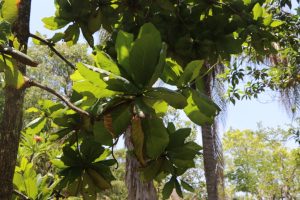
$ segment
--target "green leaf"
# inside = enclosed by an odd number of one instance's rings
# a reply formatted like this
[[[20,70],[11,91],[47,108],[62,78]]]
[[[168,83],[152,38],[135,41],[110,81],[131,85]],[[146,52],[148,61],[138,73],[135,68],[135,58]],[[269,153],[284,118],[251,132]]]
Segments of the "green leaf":
[[[172,177],[164,186],[162,193],[163,195],[163,199],[169,199],[170,196],[175,186],[175,181],[176,179]]]
[[[190,192],[195,192],[194,188],[186,182],[182,180],[181,181],[181,186],[186,190]]]
[[[0,19],[0,44],[4,44],[8,42],[8,38],[11,34],[11,24],[6,21]],[[2,69],[2,65],[3,66],[1,63],[0,67],[0,71],[2,71],[5,69]]]
[[[184,70],[183,73],[180,78],[177,85],[181,86],[191,82],[199,76],[201,68],[202,68],[204,61],[202,60],[194,60],[196,61],[192,61],[189,63],[188,64]]]
[[[25,82],[24,78],[22,74],[18,69],[15,62],[11,59],[5,58],[7,59],[3,59],[5,60],[0,59],[0,65],[5,66],[4,68],[5,80],[6,84],[17,89],[19,89],[23,86]]]
[[[154,109],[156,114],[158,115],[156,116],[163,117],[165,115],[168,109],[168,105],[165,101],[157,99],[150,98],[144,97],[143,98],[143,102],[144,100],[145,104]]]
[[[182,192],[181,187],[177,179],[175,181],[175,188],[178,195],[182,198],[183,198],[183,196]]]
[[[90,82],[96,86],[103,89],[107,87],[107,84],[102,80],[101,75],[100,73],[93,71],[88,68],[86,64],[81,63],[77,63],[76,65],[77,69],[82,77]],[[77,78],[80,79],[80,77]],[[75,78],[71,79],[74,80],[74,79]]]
[[[148,86],[152,86],[158,79],[160,77],[164,70],[166,56],[167,50],[167,45],[164,43],[163,42],[162,48],[160,54],[159,60],[154,72],[152,78],[151,78],[149,83]]]
[[[93,127],[93,132],[95,139],[95,141],[101,143],[101,144],[111,146],[113,143],[113,137],[109,131],[105,128],[103,121],[96,121]]]
[[[202,148],[197,144],[194,142],[188,142],[184,144],[179,145],[181,146],[174,147],[168,151],[169,156],[173,159],[188,160],[193,160],[198,153],[199,155],[199,152]]]
[[[141,120],[139,117],[134,117],[131,122],[132,123],[131,128],[131,140],[134,148],[133,150],[139,162],[140,162],[144,167],[146,163],[144,159],[144,155],[143,151],[144,145],[144,133],[142,129]]]
[[[284,25],[284,22],[280,20],[275,20],[269,25],[274,28],[282,25],[283,23]]]
[[[183,72],[183,71],[180,65],[175,62],[177,61],[173,61],[173,60],[169,58],[165,60],[167,61],[166,62],[164,68],[163,75],[162,73],[161,79],[166,83],[173,85],[177,85],[178,81],[180,77]]]
[[[3,3],[1,10],[2,12],[1,14],[4,20],[5,20],[11,24],[12,24],[17,20],[18,16],[18,6],[20,2],[21,1],[15,0],[4,0]]]
[[[94,46],[94,42],[93,33],[89,30],[87,25],[83,23],[81,23],[80,26],[82,33],[85,39],[89,45],[89,46],[93,48]]]
[[[45,117],[40,117],[30,122],[26,127],[26,132],[24,133],[28,134],[35,135],[41,132],[44,127],[45,127],[47,120]]]
[[[63,163],[67,166],[78,166],[82,163],[81,162],[80,156],[77,151],[76,153],[75,150],[74,150],[69,146],[67,145],[63,147],[63,156],[61,157],[61,161],[63,161]]]
[[[141,179],[146,182],[152,181],[159,173],[161,168],[162,163],[162,159],[158,159],[158,160],[151,161],[147,167],[143,168],[142,169],[142,174]]]
[[[269,26],[271,24],[273,16],[271,15],[273,14],[271,14],[267,15],[264,19],[263,22],[265,26]]]
[[[187,98],[178,92],[164,88],[155,88],[145,93],[145,96],[151,98],[159,99],[163,100],[173,107],[178,109],[182,109],[183,108],[187,105],[186,99]]]
[[[46,28],[50,30],[56,30],[60,29],[64,27],[68,24],[70,23],[70,22],[63,19],[57,18],[59,17],[55,17],[51,16],[53,17],[46,17],[41,20],[44,22],[45,29]]]
[[[184,111],[189,118],[195,123],[199,125],[212,124],[214,120],[214,118],[218,113],[220,111],[219,107],[206,96],[203,94],[194,90],[190,89],[185,91],[187,99],[188,104],[184,109]]]
[[[126,131],[126,130],[130,124],[130,122],[132,118],[132,113],[128,104],[123,104],[116,107],[112,110],[111,110],[110,114],[112,118],[112,124],[114,133],[118,136]]]
[[[93,95],[97,98],[109,97],[115,94],[116,93],[105,88],[109,87],[108,86],[106,82],[102,80],[102,76],[101,73],[95,72],[87,68],[87,65],[86,65],[82,63],[78,63],[77,66],[78,71],[75,71],[71,76],[72,81],[73,79],[73,89],[79,93],[83,94],[85,96],[90,96],[89,94]]]
[[[133,43],[133,34],[128,33],[123,31],[119,31],[117,36],[115,49],[116,49],[117,54],[117,58],[118,62],[123,68],[127,73],[130,73],[129,68],[129,56]]]
[[[263,9],[259,3],[256,3],[252,10],[253,14],[253,18],[254,20],[258,20],[258,18],[262,16],[263,12]]]
[[[243,0],[245,6],[246,5],[250,5],[251,4],[251,0]]]
[[[164,151],[167,146],[169,142],[169,136],[167,131],[164,125],[162,120],[158,118],[153,117],[151,118],[147,118],[142,120],[142,125],[146,140],[146,151],[148,156],[153,159],[159,157],[162,152],[164,152]]]
[[[69,25],[67,29],[65,30],[64,35],[64,42],[66,42],[71,45],[76,44],[79,38],[80,32],[80,30],[78,24],[74,24],[76,23]]]
[[[129,59],[130,69],[130,75],[137,85],[141,88],[148,84],[156,69],[157,63],[159,58],[159,54],[162,46],[161,41],[160,33],[158,31],[153,25],[148,23],[142,26],[139,33],[138,39],[134,43],[131,50]]]
[[[80,146],[80,151],[82,154],[82,156],[87,163],[90,163],[96,159],[104,152],[104,148],[100,144],[96,142],[92,139],[84,139]]]
[[[97,67],[103,69],[112,73],[116,75],[121,75],[120,71],[117,65],[109,58],[107,54],[106,54],[102,51],[97,51],[97,53],[94,59]]]
[[[174,132],[169,134],[170,138],[170,141],[167,149],[170,149],[180,147],[184,144],[185,139],[190,135],[191,131],[191,129],[189,128],[181,128],[183,129],[178,129],[178,130]]]

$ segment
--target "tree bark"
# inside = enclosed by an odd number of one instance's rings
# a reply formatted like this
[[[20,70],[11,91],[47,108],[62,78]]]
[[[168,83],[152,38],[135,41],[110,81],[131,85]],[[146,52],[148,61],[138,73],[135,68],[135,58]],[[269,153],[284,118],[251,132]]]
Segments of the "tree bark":
[[[126,186],[128,190],[128,200],[156,200],[158,199],[155,187],[154,186],[153,181],[149,182],[142,182],[140,179],[139,173],[139,169],[141,166],[139,162],[133,154],[131,154],[131,153],[133,149],[133,145],[130,138],[131,132],[131,128],[129,127],[126,132],[125,135],[125,145],[127,149],[126,162],[126,173],[125,178]]]
[[[218,186],[217,188],[218,182],[217,165],[217,161],[214,144],[214,138],[213,134],[212,127],[211,125],[205,125],[201,127],[202,129],[203,152],[204,168],[206,181],[206,185],[208,197],[208,200],[217,200],[219,199],[218,194]]]
[[[216,119],[212,125],[205,125],[201,126],[202,132],[203,153],[204,167],[208,200],[221,200],[225,199],[224,185],[223,180],[223,169],[221,164],[223,158],[222,153],[222,145],[217,134],[216,125]],[[212,84],[213,79],[212,75],[208,75],[204,77],[205,81],[205,87],[204,87],[206,95],[213,100],[212,89],[213,91]],[[209,69],[209,66],[206,67]]]
[[[22,128],[23,107],[24,95],[24,89],[16,89],[9,87],[4,88],[5,101],[1,125],[0,126],[0,193],[0,200],[9,200],[12,198],[13,190],[13,178],[17,157],[18,148],[19,144],[20,132]],[[14,23],[13,31],[18,40],[21,45],[21,49],[20,50],[24,53],[26,53],[29,33],[29,22],[30,16],[31,0],[22,0],[19,4],[19,9],[18,18],[15,24]],[[27,68],[22,64],[18,63],[18,67],[21,72],[25,74]]]

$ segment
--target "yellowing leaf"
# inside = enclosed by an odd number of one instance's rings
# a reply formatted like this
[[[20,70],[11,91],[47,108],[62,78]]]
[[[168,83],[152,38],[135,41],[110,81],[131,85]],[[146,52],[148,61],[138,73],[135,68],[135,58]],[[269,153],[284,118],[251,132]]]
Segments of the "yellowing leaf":
[[[4,0],[2,8],[2,15],[3,19],[7,21],[12,24],[15,22],[18,16],[18,7],[20,0]]]
[[[258,18],[262,16],[263,12],[263,8],[261,7],[259,3],[256,3],[252,10],[253,14],[253,18],[254,20],[258,20]]]
[[[132,120],[132,125],[131,138],[134,148],[134,152],[137,158],[142,165],[145,166],[146,163],[145,163],[143,151],[144,141],[144,133],[142,129],[141,120],[139,117],[135,116]]]
[[[272,27],[276,27],[281,26],[284,22],[280,20],[275,20],[269,25]]]

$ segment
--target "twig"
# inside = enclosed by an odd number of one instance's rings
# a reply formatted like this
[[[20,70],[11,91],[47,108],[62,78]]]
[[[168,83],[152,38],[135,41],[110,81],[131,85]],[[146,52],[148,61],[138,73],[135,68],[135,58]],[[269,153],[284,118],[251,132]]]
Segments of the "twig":
[[[75,65],[74,65],[69,61],[60,53],[55,49],[54,45],[55,44],[38,36],[31,33],[30,34],[29,36],[37,40],[38,40],[46,45],[60,58],[69,66],[74,70],[76,69]]]
[[[7,46],[2,46],[1,44],[0,49],[0,53],[3,54],[9,55],[16,60],[26,65],[33,66],[31,67],[35,67],[39,64],[37,62],[32,59],[32,58],[25,54],[20,51],[14,49],[14,48]]]
[[[21,199],[26,200],[30,200],[30,198],[26,196],[26,195],[22,193],[17,190],[16,191],[14,188],[13,193],[21,198]]]
[[[113,144],[112,147],[112,156],[115,161],[116,161],[116,165],[115,169],[118,169],[119,165],[118,161],[115,157],[114,152],[114,147],[118,142],[119,138],[117,138]]]
[[[49,92],[50,93],[54,95],[63,101],[67,106],[73,110],[78,113],[89,117],[91,115],[88,112],[79,108],[69,101],[69,99],[61,95],[54,90],[46,86],[40,84],[32,80],[25,77],[27,79],[26,82],[26,87],[30,87],[34,86]]]

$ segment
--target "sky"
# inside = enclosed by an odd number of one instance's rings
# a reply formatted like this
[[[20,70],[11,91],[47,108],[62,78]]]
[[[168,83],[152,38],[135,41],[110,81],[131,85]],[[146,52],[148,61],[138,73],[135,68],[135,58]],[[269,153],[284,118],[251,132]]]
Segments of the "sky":
[[[236,105],[229,104],[225,116],[225,122],[223,126],[221,125],[220,129],[221,133],[228,130],[229,128],[238,129],[257,129],[257,123],[262,122],[263,126],[267,127],[271,127],[275,128],[279,126],[284,127],[288,124],[292,123],[293,119],[287,115],[283,105],[280,105],[276,99],[274,99],[275,93],[273,92],[269,92],[262,95],[260,95],[258,99],[253,100],[237,101]],[[44,28],[41,19],[44,17],[48,17],[53,15],[55,11],[53,1],[51,0],[32,0],[31,20],[30,27],[32,33],[35,33],[37,30],[41,33],[50,36],[54,33]]]

